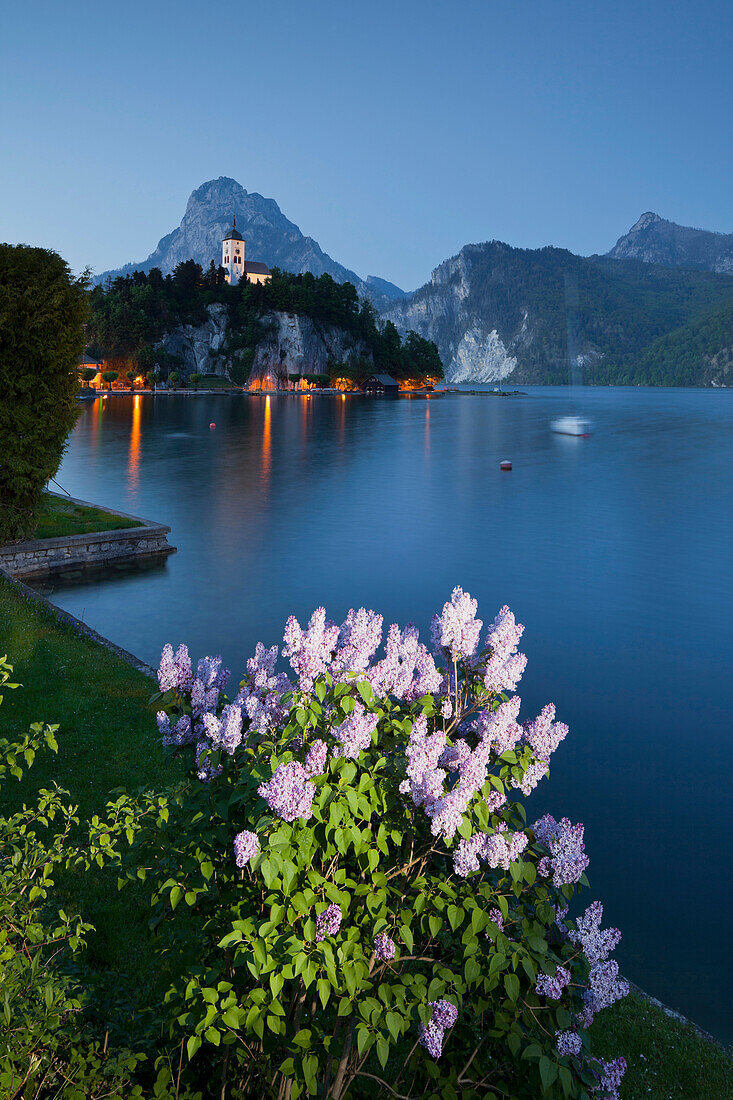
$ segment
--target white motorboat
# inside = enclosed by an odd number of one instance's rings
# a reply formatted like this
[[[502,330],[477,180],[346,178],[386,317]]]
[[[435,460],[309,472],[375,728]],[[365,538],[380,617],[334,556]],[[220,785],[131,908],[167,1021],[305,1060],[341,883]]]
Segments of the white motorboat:
[[[575,416],[567,416],[555,420],[551,422],[551,430],[556,433],[579,437],[589,437],[592,433],[592,424],[590,420]]]

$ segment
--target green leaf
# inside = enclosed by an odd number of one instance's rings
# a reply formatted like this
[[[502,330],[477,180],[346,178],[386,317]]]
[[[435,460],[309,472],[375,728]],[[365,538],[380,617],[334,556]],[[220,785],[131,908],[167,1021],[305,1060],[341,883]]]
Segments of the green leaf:
[[[414,938],[411,929],[406,925],[404,924],[400,926],[400,934],[403,941],[407,947],[409,952],[412,953],[414,944]]]
[[[543,1090],[547,1092],[557,1076],[558,1067],[545,1056],[540,1059],[539,1067]]]
[[[401,1032],[401,1018],[397,1013],[389,1011],[386,1015],[386,1021],[388,1029],[394,1041],[396,1041]]]
[[[331,986],[329,981],[321,977],[317,982],[317,991],[323,1007],[325,1008],[331,992]]]
[[[384,1036],[380,1036],[377,1040],[376,1049],[378,1058],[383,1069],[385,1068],[389,1055],[389,1044]]]
[[[509,998],[514,1004],[518,1000],[520,989],[520,983],[518,977],[512,973],[504,975],[504,985]]]
[[[180,886],[175,886],[171,889],[170,896],[170,901],[171,907],[174,911],[184,893]]]

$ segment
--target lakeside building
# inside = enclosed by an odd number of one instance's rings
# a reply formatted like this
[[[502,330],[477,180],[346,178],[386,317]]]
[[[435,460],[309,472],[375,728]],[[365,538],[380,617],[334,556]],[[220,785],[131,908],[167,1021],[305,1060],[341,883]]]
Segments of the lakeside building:
[[[244,279],[251,282],[264,283],[272,277],[268,266],[262,262],[245,260],[245,244],[244,239],[236,227],[236,217],[233,216],[232,228],[228,232],[222,242],[222,267],[224,268],[226,281],[234,286]]]
[[[365,393],[388,394],[395,394],[399,392],[399,383],[392,376],[384,374],[375,374],[370,376],[361,384],[361,388]]]

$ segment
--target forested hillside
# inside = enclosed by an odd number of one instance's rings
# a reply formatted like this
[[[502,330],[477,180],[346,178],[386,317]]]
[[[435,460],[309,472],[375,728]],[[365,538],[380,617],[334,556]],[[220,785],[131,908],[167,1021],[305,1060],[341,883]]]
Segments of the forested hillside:
[[[339,344],[354,352],[345,361],[329,363],[329,372],[356,379],[375,371],[391,374],[398,379],[442,378],[442,366],[435,344],[411,331],[402,339],[391,321],[378,321],[370,301],[360,302],[354,285],[336,282],[330,275],[295,275],[273,269],[271,281],[261,284],[243,283],[232,287],[225,282],[223,270],[212,263],[206,273],[194,260],[179,264],[172,275],[165,276],[156,268],[119,277],[91,291],[91,314],[87,332],[91,353],[115,364],[132,364],[147,371],[157,362],[164,370],[170,357],[160,346],[165,337],[186,326],[205,326],[212,306],[225,307],[226,338],[221,350],[223,366],[236,382],[244,381],[260,344],[268,339],[273,327],[272,316],[285,314],[308,318],[318,332],[338,330],[343,337]]]

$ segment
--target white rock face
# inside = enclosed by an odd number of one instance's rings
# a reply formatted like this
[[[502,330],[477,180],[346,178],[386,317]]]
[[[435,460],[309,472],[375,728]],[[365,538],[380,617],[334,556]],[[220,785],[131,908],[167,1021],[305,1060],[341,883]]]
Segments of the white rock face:
[[[365,345],[353,340],[350,334],[341,329],[316,326],[310,318],[281,312],[271,312],[263,316],[263,337],[257,345],[251,376],[252,380],[269,376],[283,381],[288,374],[326,374],[332,363],[353,364],[360,360],[372,362],[371,354]],[[220,303],[207,306],[209,320],[201,326],[184,325],[167,334],[156,346],[183,358],[181,372],[185,378],[194,373],[227,376],[230,362],[223,350],[226,344],[228,320],[226,307]]]
[[[352,340],[351,336],[343,330],[336,328],[325,329],[315,325],[309,317],[286,313],[274,312],[266,315],[263,319],[265,326],[269,325],[271,330],[258,345],[251,374],[252,379],[263,378],[269,375],[275,378],[290,374],[326,374],[331,363],[355,363],[359,360],[372,359],[366,346]]]
[[[198,327],[190,325],[181,326],[166,336],[156,346],[162,348],[169,353],[183,357],[182,371],[185,377],[192,373],[209,374],[226,374],[226,363],[219,353],[225,341],[227,329],[227,310],[223,304],[217,303],[208,306],[209,321]]]
[[[474,325],[465,333],[458,346],[451,363],[450,380],[456,382],[472,381],[485,383],[503,380],[510,376],[517,366],[517,358],[509,354],[495,329],[489,332],[482,331],[478,325]]]

